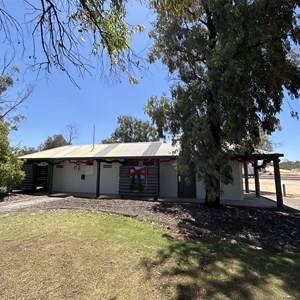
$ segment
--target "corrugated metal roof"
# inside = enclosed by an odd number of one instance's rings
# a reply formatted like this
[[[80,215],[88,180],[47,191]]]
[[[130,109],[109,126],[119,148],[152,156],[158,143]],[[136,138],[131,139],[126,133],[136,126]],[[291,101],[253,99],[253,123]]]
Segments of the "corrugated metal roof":
[[[92,159],[103,158],[107,159],[126,158],[152,158],[175,157],[178,153],[178,146],[173,146],[171,142],[147,142],[143,143],[130,143],[108,144],[87,145],[75,146],[73,145],[60,147],[31,154],[19,157],[21,159],[35,160],[50,159]]]

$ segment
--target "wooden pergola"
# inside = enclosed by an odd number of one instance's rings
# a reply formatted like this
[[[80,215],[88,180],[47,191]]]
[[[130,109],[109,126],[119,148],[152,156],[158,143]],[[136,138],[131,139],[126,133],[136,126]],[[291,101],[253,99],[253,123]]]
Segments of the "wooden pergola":
[[[251,163],[253,163],[254,170],[255,188],[255,193],[257,198],[261,196],[260,192],[259,169],[263,167],[266,163],[273,162],[274,174],[275,186],[276,192],[277,208],[282,209],[284,208],[283,202],[283,198],[281,184],[281,178],[279,164],[280,160],[279,158],[284,156],[283,154],[275,153],[256,153],[252,155],[252,158]],[[248,167],[248,162],[245,161],[244,164],[245,189],[246,193],[249,193]],[[263,161],[262,165],[258,165],[258,161]]]

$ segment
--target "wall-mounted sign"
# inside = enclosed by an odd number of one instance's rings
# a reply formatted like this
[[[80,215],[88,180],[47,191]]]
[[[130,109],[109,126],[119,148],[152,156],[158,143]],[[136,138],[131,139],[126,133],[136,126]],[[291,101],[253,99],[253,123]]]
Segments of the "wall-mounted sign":
[[[103,168],[112,168],[112,165],[110,164],[105,164],[104,163]]]
[[[93,175],[93,166],[87,165],[85,167],[85,174],[88,175]]]

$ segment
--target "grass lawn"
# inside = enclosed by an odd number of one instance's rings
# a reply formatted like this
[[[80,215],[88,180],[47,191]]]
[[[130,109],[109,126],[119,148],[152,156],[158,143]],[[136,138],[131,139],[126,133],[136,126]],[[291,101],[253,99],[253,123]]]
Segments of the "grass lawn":
[[[282,254],[254,249],[230,239],[219,241],[209,241],[193,243],[173,238],[167,230],[154,224],[124,217],[88,212],[53,212],[46,212],[0,215],[0,299],[151,299],[300,299],[300,255]]]

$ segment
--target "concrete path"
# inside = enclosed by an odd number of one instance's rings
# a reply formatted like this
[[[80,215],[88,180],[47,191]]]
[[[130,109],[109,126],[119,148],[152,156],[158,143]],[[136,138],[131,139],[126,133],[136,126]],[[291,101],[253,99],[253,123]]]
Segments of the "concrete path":
[[[283,197],[283,202],[284,206],[300,211],[300,199],[296,198],[288,197]],[[271,195],[267,194],[269,195],[261,195],[264,197],[269,199],[275,203],[276,203],[276,197],[275,195]]]
[[[0,203],[0,213],[4,213],[9,212],[18,211],[22,209],[24,209],[40,204],[52,202],[64,199],[60,197],[53,197],[43,196],[41,197],[32,197],[32,200],[28,200],[9,202]]]
[[[290,207],[299,211],[300,211],[300,199],[290,198],[284,197],[283,201],[284,205]]]

